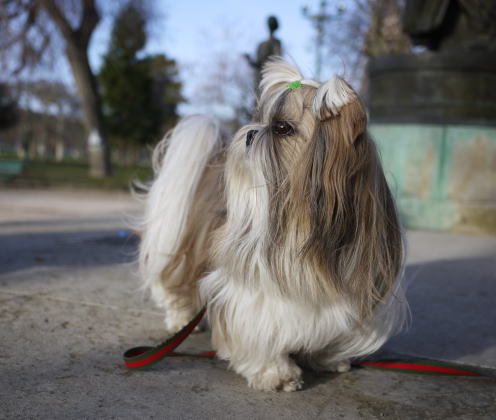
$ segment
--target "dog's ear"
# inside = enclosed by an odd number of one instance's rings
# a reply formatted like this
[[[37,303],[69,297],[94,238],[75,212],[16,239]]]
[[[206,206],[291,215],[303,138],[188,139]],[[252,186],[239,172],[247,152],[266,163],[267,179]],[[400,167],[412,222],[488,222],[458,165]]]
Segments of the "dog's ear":
[[[349,84],[337,75],[333,75],[328,81],[324,83],[318,88],[313,100],[312,107],[312,111],[317,120],[322,121],[332,118],[334,118],[333,122],[337,124],[345,137],[350,144],[365,130],[366,122],[366,115],[362,105],[356,93]],[[346,112],[341,112],[346,106]]]
[[[314,112],[317,117],[313,136],[304,155],[296,183],[303,189],[296,194],[301,198],[301,214],[310,231],[308,238],[303,248],[303,253],[309,256],[336,290],[355,302],[361,317],[369,316],[375,306],[391,288],[400,269],[402,261],[402,246],[401,233],[393,199],[386,182],[375,146],[366,131],[366,116],[360,101],[348,85],[339,78],[322,85],[322,90],[317,91],[314,102]]]
[[[345,144],[352,145],[357,138],[366,130],[366,113],[357,94],[348,83],[338,76],[334,75],[325,83],[318,88],[313,100],[312,107],[312,111],[316,119],[321,122],[328,120],[329,129],[333,132],[333,137],[337,139],[341,139]]]

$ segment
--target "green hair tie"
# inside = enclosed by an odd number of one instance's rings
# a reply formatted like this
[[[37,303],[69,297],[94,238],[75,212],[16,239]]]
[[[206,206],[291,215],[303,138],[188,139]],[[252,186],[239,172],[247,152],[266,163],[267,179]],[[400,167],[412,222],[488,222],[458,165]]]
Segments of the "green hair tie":
[[[287,87],[292,90],[296,90],[298,88],[302,86],[301,81],[297,81],[299,80],[295,81],[294,81],[287,84]]]

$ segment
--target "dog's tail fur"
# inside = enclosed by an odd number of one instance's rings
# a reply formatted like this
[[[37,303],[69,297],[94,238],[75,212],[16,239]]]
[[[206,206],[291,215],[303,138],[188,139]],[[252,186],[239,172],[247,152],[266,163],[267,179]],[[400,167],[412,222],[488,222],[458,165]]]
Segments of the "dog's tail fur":
[[[155,148],[152,159],[155,177],[146,197],[145,215],[142,227],[142,235],[139,256],[140,273],[146,289],[150,289],[152,297],[158,305],[166,309],[166,325],[169,330],[180,328],[199,307],[200,303],[194,283],[208,270],[210,232],[220,224],[223,216],[223,201],[222,169],[225,151],[225,137],[221,132],[219,123],[210,117],[198,115],[182,119]]]

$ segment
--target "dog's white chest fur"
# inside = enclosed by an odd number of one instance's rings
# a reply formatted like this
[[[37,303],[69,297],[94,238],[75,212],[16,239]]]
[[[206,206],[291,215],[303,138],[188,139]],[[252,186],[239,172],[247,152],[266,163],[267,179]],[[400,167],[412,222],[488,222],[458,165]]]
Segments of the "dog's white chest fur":
[[[237,337],[232,339],[252,353],[256,348],[265,355],[269,352],[276,354],[284,353],[313,352],[321,350],[327,346],[337,338],[350,331],[353,317],[352,307],[342,300],[338,300],[327,305],[318,307],[298,301],[283,297],[278,292],[261,289],[250,289],[231,281],[219,271],[215,271],[202,280],[200,284],[200,291],[202,298],[218,311],[222,312],[231,332],[236,335],[236,331],[243,332]],[[222,352],[230,352],[225,348],[219,348],[220,356],[229,359],[230,355]]]

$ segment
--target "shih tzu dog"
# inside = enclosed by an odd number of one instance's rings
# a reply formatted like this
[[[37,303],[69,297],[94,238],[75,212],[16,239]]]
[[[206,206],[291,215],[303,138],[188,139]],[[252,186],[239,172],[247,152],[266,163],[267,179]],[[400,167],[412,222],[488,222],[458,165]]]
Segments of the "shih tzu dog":
[[[257,109],[253,123],[241,128],[230,143],[215,120],[201,115],[183,119],[156,148],[154,155],[156,178],[148,191],[140,255],[141,275],[155,302],[165,310],[165,322],[170,333],[182,328],[206,303],[214,350],[255,389],[294,391],[302,387],[300,364],[319,370],[344,372],[349,369],[349,360],[376,351],[401,324],[406,304],[399,281],[404,251],[401,231],[394,204],[373,142],[366,132],[366,113],[355,91],[340,77],[334,76],[323,84],[303,78],[299,71],[278,57],[264,67]]]

